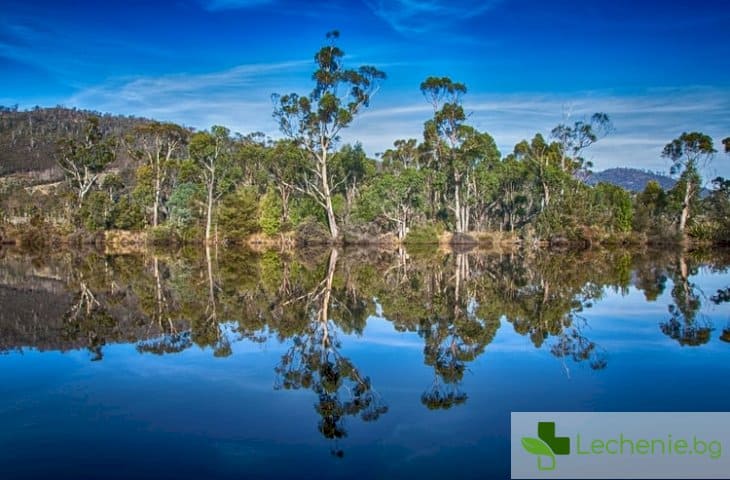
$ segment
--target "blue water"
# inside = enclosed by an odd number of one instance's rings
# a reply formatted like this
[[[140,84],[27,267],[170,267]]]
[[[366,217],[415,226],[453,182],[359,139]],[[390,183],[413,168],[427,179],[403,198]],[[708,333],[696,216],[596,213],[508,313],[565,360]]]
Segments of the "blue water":
[[[424,363],[424,338],[417,333],[396,331],[384,306],[369,314],[363,332],[349,334],[337,329],[338,350],[367,378],[387,411],[371,422],[354,415],[341,419],[347,436],[337,439],[327,438],[317,429],[321,418],[316,409],[318,394],[311,389],[278,389],[275,370],[293,342],[265,334],[263,344],[234,338],[228,357],[214,357],[212,348],[194,345],[178,353],[164,355],[140,354],[135,343],[111,343],[103,345],[103,359],[96,362],[88,349],[59,350],[19,345],[0,356],[0,479],[165,478],[377,478],[507,478],[509,474],[509,413],[515,411],[727,411],[730,346],[718,337],[730,323],[730,303],[713,303],[709,297],[730,284],[730,274],[700,266],[690,278],[702,301],[697,317],[713,328],[709,341],[699,346],[683,346],[660,331],[660,324],[667,319],[673,284],[671,278],[656,301],[650,301],[632,284],[625,288],[602,287],[603,296],[580,312],[581,332],[597,345],[607,365],[597,371],[584,362],[554,356],[547,343],[537,349],[528,336],[518,334],[504,316],[494,338],[474,360],[467,362],[458,388],[469,396],[465,402],[447,409],[427,409],[420,398],[435,380],[434,368]]]

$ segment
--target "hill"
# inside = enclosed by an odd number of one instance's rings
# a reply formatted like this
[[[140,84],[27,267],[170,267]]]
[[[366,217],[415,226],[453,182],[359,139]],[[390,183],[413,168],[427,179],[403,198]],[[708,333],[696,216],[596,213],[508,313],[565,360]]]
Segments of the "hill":
[[[97,112],[60,107],[48,108],[37,107],[31,110],[19,111],[16,106],[11,108],[0,106],[0,175],[28,172],[46,172],[49,177],[62,177],[54,156],[58,141],[69,136],[80,136],[83,131],[86,119],[92,115],[100,117],[100,127],[103,133],[121,138],[130,132],[135,126],[148,121],[144,118],[105,114]],[[128,159],[125,151],[119,147],[117,164],[124,164]]]
[[[595,185],[602,182],[616,185],[633,192],[639,192],[643,191],[647,183],[653,180],[657,182],[665,190],[671,189],[677,181],[665,175],[633,168],[612,168],[599,172],[591,173],[585,182],[591,185]]]

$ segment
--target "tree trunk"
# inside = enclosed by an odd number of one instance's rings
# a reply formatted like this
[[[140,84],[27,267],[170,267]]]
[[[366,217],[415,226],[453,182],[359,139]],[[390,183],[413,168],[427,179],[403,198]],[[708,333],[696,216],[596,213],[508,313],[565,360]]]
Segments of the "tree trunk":
[[[327,153],[325,149],[320,160],[320,171],[322,187],[322,192],[324,199],[325,206],[331,238],[334,240],[338,239],[339,232],[333,207],[332,201],[332,197],[329,184],[327,168]]]
[[[680,223],[679,227],[680,233],[684,233],[687,221],[689,217],[689,205],[691,194],[691,181],[687,179],[685,193],[680,219]]]
[[[329,319],[328,316],[329,307],[335,270],[338,257],[338,251],[334,247],[331,251],[329,261],[327,275],[323,293],[322,296],[322,302],[321,307],[319,310],[319,320],[325,327]]]
[[[161,193],[160,164],[159,153],[157,159],[155,166],[155,187],[153,207],[153,227],[157,227],[159,218],[158,213]]]
[[[207,246],[210,244],[211,237],[212,217],[213,212],[214,190],[215,175],[214,172],[211,172],[211,177],[208,184],[207,211],[206,226],[206,230],[205,237]]]
[[[460,196],[460,189],[458,183],[455,186],[455,227],[456,233],[463,233],[462,213],[461,209]]]
[[[282,205],[282,225],[288,224],[289,220],[289,200],[290,192],[288,188],[280,184],[279,189]]]

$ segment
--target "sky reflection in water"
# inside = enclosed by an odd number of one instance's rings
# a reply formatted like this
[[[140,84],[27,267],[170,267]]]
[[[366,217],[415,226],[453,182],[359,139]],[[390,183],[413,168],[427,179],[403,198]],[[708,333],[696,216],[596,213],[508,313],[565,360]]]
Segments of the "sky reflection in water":
[[[607,252],[504,254],[456,254],[322,250],[286,255],[220,251],[209,258],[192,251],[120,255],[5,252],[0,261],[0,390],[0,464],[4,478],[130,478],[217,478],[315,476],[320,478],[410,476],[506,477],[510,410],[725,411],[730,363],[730,305],[722,294],[730,284],[728,252]]]

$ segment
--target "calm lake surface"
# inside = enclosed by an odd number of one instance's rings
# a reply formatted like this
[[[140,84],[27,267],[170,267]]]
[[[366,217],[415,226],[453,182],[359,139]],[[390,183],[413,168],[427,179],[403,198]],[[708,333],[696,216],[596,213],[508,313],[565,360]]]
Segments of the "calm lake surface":
[[[494,253],[387,252],[319,249],[287,255],[250,253],[239,250],[158,252],[124,255],[0,250],[0,479],[50,478],[336,478],[506,478],[509,474],[509,413],[515,411],[727,411],[730,373],[730,252],[621,251]]]

